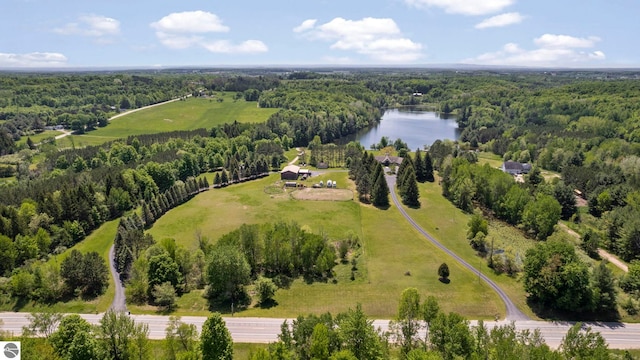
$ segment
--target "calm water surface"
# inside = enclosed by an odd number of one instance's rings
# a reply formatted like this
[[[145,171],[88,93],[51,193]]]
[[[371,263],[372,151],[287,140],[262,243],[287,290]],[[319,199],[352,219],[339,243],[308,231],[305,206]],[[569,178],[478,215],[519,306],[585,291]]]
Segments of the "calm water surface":
[[[430,146],[436,139],[442,139],[457,140],[460,136],[460,131],[454,117],[447,118],[441,117],[438,113],[420,110],[413,108],[402,108],[400,109],[390,109],[385,112],[379,124],[371,128],[361,130],[359,133],[350,137],[347,141],[355,140],[360,142],[365,148],[369,149],[371,145],[379,143],[382,136],[387,136],[391,143],[400,137],[407,144],[410,150],[414,151],[418,148],[423,149],[425,145]]]

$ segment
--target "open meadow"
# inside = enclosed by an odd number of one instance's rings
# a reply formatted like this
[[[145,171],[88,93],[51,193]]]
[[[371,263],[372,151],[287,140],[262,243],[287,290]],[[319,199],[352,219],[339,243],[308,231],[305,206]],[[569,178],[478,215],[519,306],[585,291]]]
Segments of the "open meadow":
[[[215,126],[236,121],[244,123],[252,123],[265,122],[271,114],[275,113],[278,109],[265,109],[257,107],[257,102],[248,102],[242,99],[235,101],[232,93],[225,93],[222,102],[217,101],[216,98],[188,98],[183,101],[177,101],[132,113],[112,120],[107,127],[97,129],[82,135],[73,135],[57,141],[59,148],[71,147],[71,141],[77,147],[95,145],[121,138],[136,135],[184,130],[192,130],[200,128],[210,129]]]
[[[400,293],[407,287],[417,287],[423,296],[432,295],[437,297],[444,311],[455,311],[471,318],[492,318],[497,314],[504,316],[504,307],[495,293],[486,285],[480,282],[475,274],[464,269],[413,230],[394,206],[385,211],[353,201],[313,201],[292,199],[290,192],[275,192],[273,184],[279,181],[279,175],[275,174],[266,178],[203,193],[186,203],[168,212],[149,231],[157,240],[167,237],[175,238],[177,243],[191,249],[197,248],[196,232],[213,240],[245,223],[259,223],[281,221],[294,221],[313,232],[326,234],[331,239],[340,239],[350,230],[360,237],[364,252],[358,259],[355,281],[350,279],[350,264],[337,264],[335,281],[306,283],[301,279],[294,281],[288,289],[279,289],[275,297],[278,305],[269,309],[253,307],[235,314],[241,316],[292,317],[307,313],[340,312],[361,303],[366,313],[375,318],[391,318],[395,316]],[[179,298],[177,315],[204,315],[208,313],[208,304],[201,291],[194,291]],[[341,184],[352,184],[347,178],[347,172],[342,171],[311,178],[309,182],[316,182],[323,178],[331,178]],[[447,262],[451,270],[451,283],[445,284],[438,280],[437,269],[442,262]],[[154,313],[155,307],[129,305],[131,312]],[[231,309],[218,309],[227,313]]]

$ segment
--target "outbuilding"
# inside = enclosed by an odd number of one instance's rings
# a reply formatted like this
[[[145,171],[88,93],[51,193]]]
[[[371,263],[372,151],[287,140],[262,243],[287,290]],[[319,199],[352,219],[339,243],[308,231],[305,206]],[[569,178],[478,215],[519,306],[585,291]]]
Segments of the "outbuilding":
[[[281,180],[297,180],[300,169],[300,167],[295,165],[287,165],[281,172]]]

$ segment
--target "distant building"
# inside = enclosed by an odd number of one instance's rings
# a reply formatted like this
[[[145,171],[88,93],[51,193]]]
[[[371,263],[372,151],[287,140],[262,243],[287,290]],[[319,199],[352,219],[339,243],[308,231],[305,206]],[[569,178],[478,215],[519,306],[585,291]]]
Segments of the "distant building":
[[[383,156],[375,156],[375,160],[385,166],[388,166],[392,164],[399,165],[402,163],[403,159],[402,157],[398,157],[394,156],[385,155]]]
[[[321,162],[316,165],[316,167],[319,169],[328,169],[328,164],[324,162]]]
[[[529,173],[531,169],[531,164],[525,163],[521,163],[513,161],[507,161],[502,164],[501,169],[504,172],[508,173],[512,175],[525,174]]]

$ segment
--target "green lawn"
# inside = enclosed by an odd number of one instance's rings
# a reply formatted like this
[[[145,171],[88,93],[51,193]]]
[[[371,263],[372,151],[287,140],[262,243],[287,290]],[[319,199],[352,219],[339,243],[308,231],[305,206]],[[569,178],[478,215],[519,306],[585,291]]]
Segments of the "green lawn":
[[[63,133],[53,130],[47,130],[40,133],[29,135],[22,136],[19,141],[16,142],[17,145],[24,144],[26,144],[28,138],[32,138],[31,139],[35,144],[39,143],[43,140],[45,139],[54,137]]]
[[[99,144],[120,138],[124,138],[128,136],[182,130],[191,130],[201,128],[209,129],[217,125],[235,121],[247,123],[251,122],[256,123],[266,121],[269,116],[278,110],[258,108],[257,102],[247,102],[243,100],[234,101],[232,93],[225,93],[224,102],[218,102],[214,99],[190,98],[184,101],[178,101],[139,111],[110,121],[108,126],[87,133],[83,135],[71,135],[76,147]],[[71,146],[69,142],[60,140],[58,146],[62,148]]]
[[[467,224],[471,215],[463,213],[441,195],[441,187],[436,183],[419,184],[421,196],[420,200],[422,205],[420,209],[414,209],[406,208],[407,212],[428,232],[444,245],[495,281],[509,296],[521,311],[535,319],[536,317],[526,303],[526,294],[520,281],[506,275],[496,275],[487,265],[485,260],[477,255],[466,238]],[[494,223],[490,228],[489,237],[517,239],[517,243],[523,244],[532,241],[524,238],[512,229]],[[516,243],[504,245],[516,247]],[[496,230],[497,234],[492,234],[492,230]]]
[[[306,284],[302,279],[294,281],[290,288],[279,290],[275,297],[278,305],[269,309],[252,307],[235,315],[242,316],[291,317],[306,313],[341,312],[360,303],[367,314],[376,318],[391,318],[395,316],[399,294],[407,287],[417,287],[423,296],[433,295],[438,298],[444,311],[455,311],[471,318],[493,318],[496,313],[504,315],[504,307],[495,293],[487,286],[479,281],[477,275],[464,269],[418,234],[394,207],[382,210],[353,201],[338,202],[322,201],[300,201],[291,199],[288,193],[268,194],[263,190],[278,181],[278,175],[274,174],[264,179],[206,192],[165,214],[150,231],[156,240],[171,236],[180,244],[192,249],[196,247],[195,235],[197,231],[213,240],[245,223],[259,223],[279,221],[294,221],[314,232],[324,232],[331,238],[338,238],[350,230],[361,236],[364,254],[359,257],[356,281],[350,280],[350,265],[337,265],[336,270],[336,282]],[[209,307],[200,290],[183,296],[178,302],[180,315],[206,315]],[[437,269],[442,262],[448,262],[452,275],[450,284],[443,284],[438,280]],[[342,188],[348,183],[346,171],[322,175],[337,181]],[[134,312],[153,313],[156,308],[128,306]],[[230,309],[219,309],[227,314]]]
[[[479,152],[477,153],[478,157],[478,160],[479,164],[483,165],[483,164],[487,163],[493,168],[499,168],[501,167],[503,163],[503,159],[498,155],[488,152]]]

